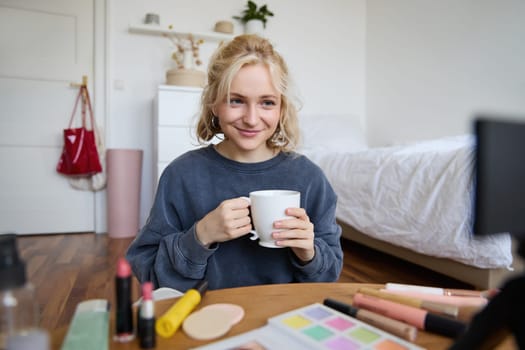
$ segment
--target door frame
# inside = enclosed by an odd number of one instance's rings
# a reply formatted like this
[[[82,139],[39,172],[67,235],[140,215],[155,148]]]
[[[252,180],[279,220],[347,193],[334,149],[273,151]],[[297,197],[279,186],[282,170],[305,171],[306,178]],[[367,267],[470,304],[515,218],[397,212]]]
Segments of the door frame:
[[[107,129],[107,120],[109,108],[109,72],[110,66],[109,62],[110,52],[110,7],[109,0],[94,0],[94,52],[93,81],[94,113],[98,125],[103,125],[103,134],[105,142],[107,145],[109,133]],[[107,233],[107,205],[106,196],[107,190],[95,192],[94,207],[94,225],[95,233]]]

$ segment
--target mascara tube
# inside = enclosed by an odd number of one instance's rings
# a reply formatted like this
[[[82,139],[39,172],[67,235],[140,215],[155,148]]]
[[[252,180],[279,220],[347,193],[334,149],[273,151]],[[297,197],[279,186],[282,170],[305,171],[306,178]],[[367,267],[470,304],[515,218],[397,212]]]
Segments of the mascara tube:
[[[117,265],[117,271],[115,280],[116,294],[116,332],[114,338],[115,341],[125,343],[134,339],[133,319],[131,297],[131,268],[128,262],[123,258],[119,258]]]
[[[207,289],[208,285],[207,281],[204,280],[197,283],[196,287],[187,290],[185,294],[177,300],[173,306],[163,315],[156,321],[155,329],[158,334],[165,338],[171,337],[177,330],[186,317],[187,317],[200,302],[203,295]]]

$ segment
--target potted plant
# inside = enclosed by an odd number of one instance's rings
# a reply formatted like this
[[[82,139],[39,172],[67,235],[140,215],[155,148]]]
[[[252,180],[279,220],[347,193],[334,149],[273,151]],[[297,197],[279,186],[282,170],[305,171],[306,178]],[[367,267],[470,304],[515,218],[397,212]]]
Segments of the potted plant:
[[[245,8],[242,12],[242,16],[233,16],[233,18],[238,20],[242,22],[245,26],[245,34],[258,34],[262,33],[267,24],[268,17],[273,17],[274,15],[268,8],[266,4],[260,7],[254,2],[250,0],[248,0]]]

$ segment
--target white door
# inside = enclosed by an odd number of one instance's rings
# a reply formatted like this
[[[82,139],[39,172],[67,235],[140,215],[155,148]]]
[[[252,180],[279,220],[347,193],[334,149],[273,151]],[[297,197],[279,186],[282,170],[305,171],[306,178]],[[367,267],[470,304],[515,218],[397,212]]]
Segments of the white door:
[[[72,189],[66,179],[56,173],[55,169],[62,147],[62,129],[67,126],[78,89],[70,87],[70,82],[80,82],[83,75],[93,78],[93,8],[93,0],[0,0],[0,228],[0,232],[14,232],[22,234],[94,231],[95,198],[93,193]],[[92,91],[92,80],[87,87]]]

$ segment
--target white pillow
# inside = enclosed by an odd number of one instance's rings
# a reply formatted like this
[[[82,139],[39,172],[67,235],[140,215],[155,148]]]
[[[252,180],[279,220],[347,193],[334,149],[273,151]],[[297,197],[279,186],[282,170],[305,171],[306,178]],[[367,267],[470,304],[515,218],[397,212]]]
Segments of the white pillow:
[[[368,148],[365,139],[364,130],[358,117],[354,115],[345,114],[337,115],[304,114],[299,116],[299,123],[302,135],[302,143],[299,149],[300,153],[309,154],[319,152],[335,152],[339,153],[348,152],[357,152]]]

